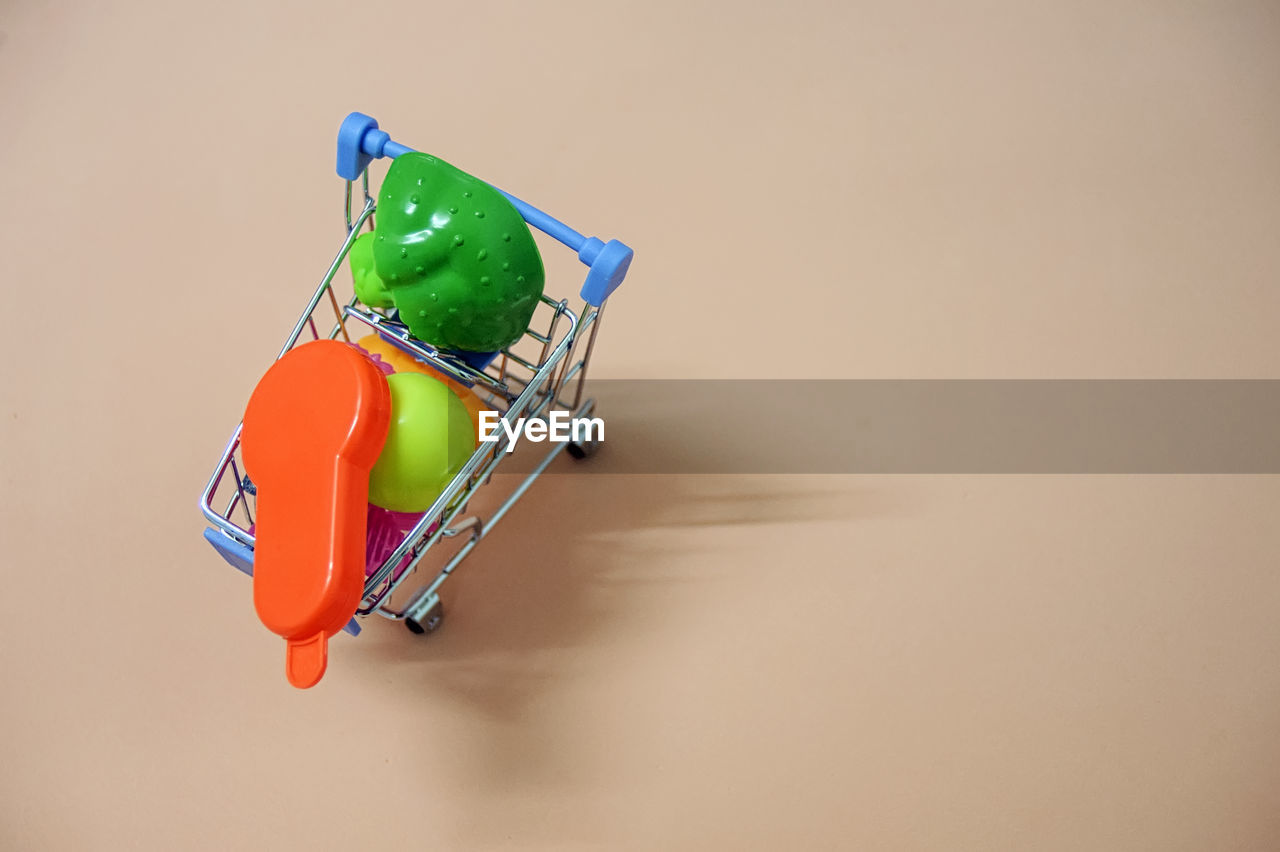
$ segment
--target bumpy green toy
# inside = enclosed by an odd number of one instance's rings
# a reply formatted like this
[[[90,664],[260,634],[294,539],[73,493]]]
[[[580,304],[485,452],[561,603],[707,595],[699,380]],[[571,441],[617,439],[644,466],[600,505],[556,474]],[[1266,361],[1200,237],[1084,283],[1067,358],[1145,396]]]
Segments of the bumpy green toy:
[[[364,288],[375,301],[387,293],[414,336],[439,348],[483,352],[506,348],[524,334],[544,288],[545,272],[535,241],[518,211],[497,190],[438,158],[415,152],[399,156],[391,164],[379,194],[377,227],[371,249],[377,278],[385,290],[374,286],[366,274]]]

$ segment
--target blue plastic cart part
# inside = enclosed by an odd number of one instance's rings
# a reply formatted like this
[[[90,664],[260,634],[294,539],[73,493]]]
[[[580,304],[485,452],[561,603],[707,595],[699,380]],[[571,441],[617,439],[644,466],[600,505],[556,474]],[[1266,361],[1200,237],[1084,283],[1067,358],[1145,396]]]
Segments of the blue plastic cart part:
[[[253,549],[210,527],[204,529],[204,537],[225,560],[234,567],[251,577],[253,576]],[[361,628],[356,618],[353,617],[344,628],[345,632],[355,636],[361,632]]]
[[[459,350],[449,353],[454,355],[474,369],[478,371],[483,372],[495,359],[501,353],[497,352],[468,352]]]
[[[510,194],[497,188],[516,208],[528,225],[540,230],[577,252],[580,260],[590,268],[581,291],[582,298],[593,307],[599,307],[621,284],[628,270],[634,254],[633,250],[618,240],[603,241],[594,237],[587,237],[546,213]],[[343,121],[338,131],[336,170],[339,176],[350,181],[357,180],[374,159],[385,157],[394,158],[414,150],[393,141],[385,131],[380,130],[376,119],[358,112],[351,112]]]

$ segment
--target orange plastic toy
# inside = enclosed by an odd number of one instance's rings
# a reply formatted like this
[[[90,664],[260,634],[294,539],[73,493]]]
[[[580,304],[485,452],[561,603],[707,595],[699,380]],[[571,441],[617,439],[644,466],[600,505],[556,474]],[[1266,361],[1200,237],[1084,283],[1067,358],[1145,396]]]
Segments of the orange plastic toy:
[[[328,638],[341,630],[356,611],[363,595],[369,474],[387,438],[390,415],[390,392],[383,374],[369,357],[341,341],[319,340],[297,346],[272,365],[255,388],[245,412],[241,440],[244,463],[257,489],[257,520],[253,578],[255,608],[262,623],[287,641],[286,670],[290,683],[301,689],[318,683],[326,668]]]

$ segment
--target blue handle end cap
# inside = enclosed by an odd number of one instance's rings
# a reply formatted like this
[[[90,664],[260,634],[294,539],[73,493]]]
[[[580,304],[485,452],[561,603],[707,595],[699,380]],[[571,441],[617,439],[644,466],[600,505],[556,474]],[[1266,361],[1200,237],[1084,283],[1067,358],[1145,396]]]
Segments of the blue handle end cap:
[[[371,117],[358,112],[352,112],[343,120],[338,133],[336,171],[341,178],[353,181],[360,177],[374,157],[366,151],[366,138],[378,130],[378,122]]]
[[[601,246],[592,262],[581,291],[582,298],[589,304],[597,308],[620,286],[628,271],[635,252],[629,247],[616,240],[611,240]]]

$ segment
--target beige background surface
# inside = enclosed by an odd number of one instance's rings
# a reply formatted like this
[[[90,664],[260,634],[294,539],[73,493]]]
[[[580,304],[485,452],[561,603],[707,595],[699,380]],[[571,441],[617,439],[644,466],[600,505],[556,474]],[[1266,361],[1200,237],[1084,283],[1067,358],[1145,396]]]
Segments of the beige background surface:
[[[0,244],[9,319],[2,346],[4,643],[0,643],[0,849],[932,849],[1267,850],[1280,848],[1279,483],[1275,477],[610,477],[610,445],[589,474],[544,480],[446,588],[447,629],[425,642],[386,622],[335,643],[326,681],[305,694],[284,683],[279,643],[255,622],[247,583],[202,542],[195,498],[247,397],[337,246],[341,184],[332,174],[333,132],[347,110],[373,113],[399,139],[431,150],[592,232],[632,243],[639,257],[604,326],[595,373],[607,377],[1280,377],[1280,12],[1274,3],[460,3],[62,3],[7,0],[0,9],[0,158],[7,184]]]

